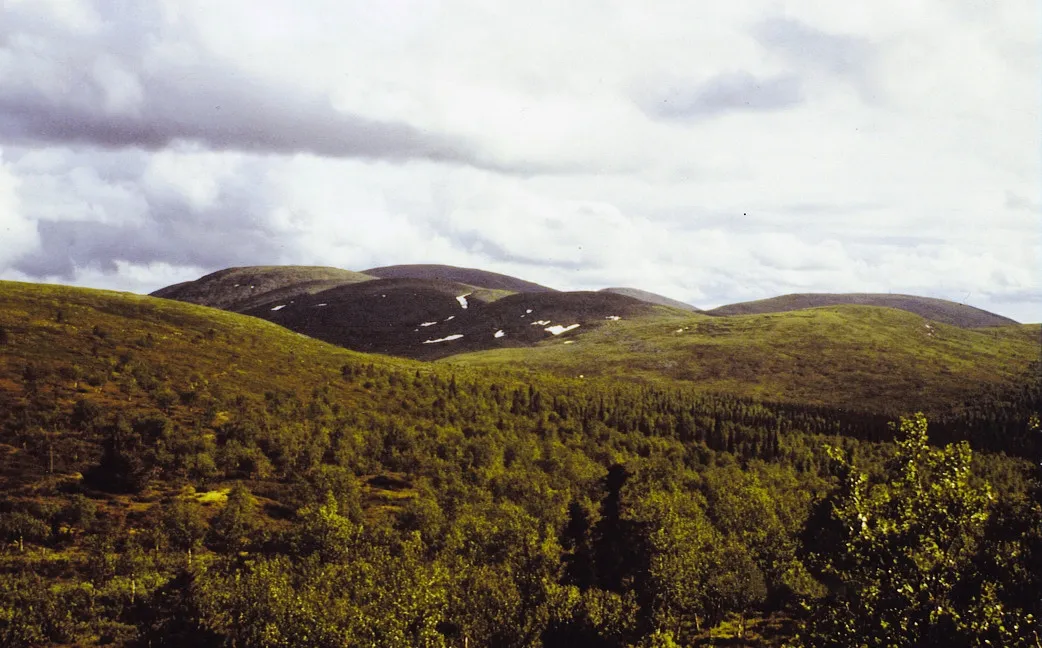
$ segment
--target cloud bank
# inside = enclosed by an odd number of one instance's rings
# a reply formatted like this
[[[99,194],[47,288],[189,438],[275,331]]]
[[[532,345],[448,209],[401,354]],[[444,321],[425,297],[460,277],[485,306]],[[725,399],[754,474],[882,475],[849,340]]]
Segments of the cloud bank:
[[[231,265],[287,263],[325,264],[354,269],[399,263],[431,262],[483,267],[567,290],[629,284],[706,307],[790,292],[893,291],[964,301],[1024,321],[1042,321],[1040,110],[1037,9],[1032,3],[879,2],[852,10],[806,2],[752,4],[730,9],[664,2],[645,7],[587,2],[507,8],[476,2],[401,0],[386,3],[145,1],[126,4],[87,0],[9,0],[0,29],[0,278],[71,283],[145,292]]]

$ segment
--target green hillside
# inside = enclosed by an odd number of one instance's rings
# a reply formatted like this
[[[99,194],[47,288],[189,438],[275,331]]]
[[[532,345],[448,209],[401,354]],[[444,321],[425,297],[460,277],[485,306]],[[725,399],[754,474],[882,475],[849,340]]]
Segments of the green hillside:
[[[888,416],[795,403],[770,403],[670,386],[654,387],[425,363],[353,353],[254,318],[168,300],[64,287],[0,281],[0,645],[349,646],[525,646],[782,645],[796,637],[841,637],[837,617],[866,637],[880,608],[924,637],[986,637],[995,645],[1012,645],[1036,630],[1038,581],[1020,563],[1042,553],[1020,529],[1037,528],[1027,461],[1006,456],[929,448],[915,421],[904,422],[896,452]],[[1034,384],[1022,391],[999,391],[968,415],[938,423],[939,438],[998,439],[1033,453],[1031,415],[1041,401]],[[896,593],[921,581],[950,605],[940,611],[907,598],[890,602],[848,598],[880,578],[848,567],[855,559],[852,546],[869,562],[886,552],[906,551],[910,561],[887,572]],[[881,522],[898,517],[911,534],[843,537],[866,511]],[[943,537],[960,540],[941,561],[934,550]],[[876,488],[874,497],[852,497],[848,484]],[[588,335],[608,334],[619,319]]]
[[[531,348],[494,350],[453,356],[442,361],[456,367],[515,367],[595,380],[633,380],[663,385],[681,382],[707,392],[729,393],[771,400],[824,404],[871,411],[906,412],[922,409],[939,413],[986,388],[1008,385],[1021,378],[1031,362],[1039,358],[1039,324],[971,330],[944,325],[895,309],[862,306],[841,306],[782,313],[726,317],[665,313],[656,318],[615,321],[567,340],[553,340]]]
[[[900,309],[933,321],[964,328],[975,328],[1016,325],[1016,321],[975,307],[942,299],[900,294],[846,293],[837,294],[823,293],[803,293],[786,295],[765,299],[722,306],[705,312],[712,315],[736,315],[784,312],[828,306],[849,305],[865,305]]]

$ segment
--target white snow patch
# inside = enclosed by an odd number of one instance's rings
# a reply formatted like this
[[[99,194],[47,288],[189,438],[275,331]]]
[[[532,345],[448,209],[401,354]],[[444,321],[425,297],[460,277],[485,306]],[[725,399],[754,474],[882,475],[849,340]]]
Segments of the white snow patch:
[[[451,316],[450,316],[443,322],[447,322],[455,318],[455,316],[453,315]]]
[[[545,326],[551,324],[551,320],[538,320],[540,321],[535,321],[530,324],[532,325]]]
[[[675,331],[675,333],[680,333],[684,332],[685,329],[684,328],[680,328]]]
[[[505,332],[502,330],[497,330],[494,335],[494,338],[501,338],[505,336]]]
[[[621,317],[616,315],[610,315],[604,318],[607,320],[614,321],[618,321],[622,318]]]
[[[381,296],[382,298],[386,298],[386,294],[382,294]]]
[[[577,323],[568,326],[556,325],[544,328],[544,330],[556,336],[575,329],[581,326]]]
[[[423,344],[430,344],[456,340],[465,336],[462,334],[453,334],[443,338],[423,341]]]
[[[567,340],[562,343],[567,345],[570,344],[574,344],[574,340]]]
[[[531,309],[526,309],[526,314],[530,314],[534,311]]]
[[[240,287],[240,284],[237,283],[236,285],[235,283],[233,287]]]
[[[318,303],[320,304],[316,304],[315,307],[325,307],[329,305],[326,303]]]
[[[271,311],[278,311],[286,307],[286,305],[278,305],[272,308],[271,307]]]
[[[421,327],[427,327],[432,326],[437,324],[439,322],[433,321],[429,322],[424,322],[418,325]]]
[[[467,293],[456,297],[456,300],[460,303],[461,308],[466,309],[468,308],[468,300],[465,298],[473,293]]]

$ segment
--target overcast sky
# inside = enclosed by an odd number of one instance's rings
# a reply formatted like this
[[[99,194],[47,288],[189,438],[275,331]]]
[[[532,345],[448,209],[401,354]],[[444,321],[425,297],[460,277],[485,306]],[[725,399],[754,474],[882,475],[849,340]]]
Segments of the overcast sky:
[[[902,292],[961,301],[1024,321],[1042,322],[1042,50],[1037,0],[905,0],[714,2],[406,0],[4,0],[0,4],[0,279],[55,282],[146,292],[228,266],[270,264],[330,265],[355,270],[400,263],[445,263],[503,272],[562,289],[637,286],[704,307],[794,292]]]

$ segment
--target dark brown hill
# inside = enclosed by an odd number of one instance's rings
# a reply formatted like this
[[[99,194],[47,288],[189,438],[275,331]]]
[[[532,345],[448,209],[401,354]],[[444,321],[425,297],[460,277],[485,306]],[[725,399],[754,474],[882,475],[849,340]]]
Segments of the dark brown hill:
[[[432,264],[412,264],[380,267],[362,271],[367,275],[382,278],[428,279],[455,282],[477,287],[514,292],[555,292],[555,289],[506,275],[478,269]]]
[[[690,304],[654,293],[647,291],[634,288],[622,287],[611,287],[602,289],[601,292],[609,292],[628,296],[648,303],[670,307],[692,312],[702,312],[702,310]]]
[[[151,296],[171,299],[239,312],[279,299],[289,300],[298,295],[318,292],[340,285],[369,281],[374,277],[333,267],[305,266],[250,266],[224,269],[210,274],[193,281],[172,285],[153,292]]]
[[[462,352],[534,344],[543,340],[589,330],[615,318],[628,318],[652,313],[654,306],[626,296],[597,292],[555,292],[517,293],[489,302],[473,287],[453,282],[417,279],[378,279],[339,287],[313,294],[297,295],[291,300],[277,300],[248,309],[243,312],[278,324],[297,332],[358,351],[381,353],[421,359],[434,359]]]

